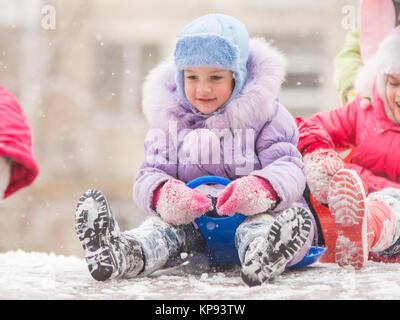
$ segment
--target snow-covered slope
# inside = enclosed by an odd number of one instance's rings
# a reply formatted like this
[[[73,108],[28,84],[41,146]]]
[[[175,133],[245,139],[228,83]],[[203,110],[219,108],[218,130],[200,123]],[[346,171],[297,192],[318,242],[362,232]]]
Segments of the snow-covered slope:
[[[254,300],[263,299],[400,299],[400,278],[398,274],[400,270],[400,264],[383,264],[369,261],[362,270],[356,271],[351,268],[343,269],[333,264],[325,264],[317,263],[310,267],[303,269],[290,270],[274,282],[258,287],[249,288],[242,281],[237,270],[231,270],[224,273],[209,269],[193,272],[178,268],[159,271],[150,277],[127,280],[111,280],[103,283],[97,282],[90,277],[84,260],[73,256],[68,257],[45,253],[16,251],[0,253],[0,299],[140,299],[159,300],[186,299],[205,300],[220,299],[224,300],[243,299],[250,299]]]

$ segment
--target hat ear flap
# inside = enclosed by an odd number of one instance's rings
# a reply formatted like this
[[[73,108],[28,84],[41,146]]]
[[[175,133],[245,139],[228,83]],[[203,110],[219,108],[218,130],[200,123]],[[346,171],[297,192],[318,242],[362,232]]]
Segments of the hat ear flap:
[[[358,70],[356,77],[354,81],[354,88],[355,92],[363,97],[372,98],[373,96],[373,88],[377,74],[376,62],[375,58],[368,60],[368,62]]]

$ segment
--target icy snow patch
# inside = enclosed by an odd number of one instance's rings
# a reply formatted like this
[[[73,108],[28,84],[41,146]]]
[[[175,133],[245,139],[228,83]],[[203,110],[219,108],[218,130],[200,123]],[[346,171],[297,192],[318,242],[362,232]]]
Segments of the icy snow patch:
[[[233,269],[226,271],[200,268],[203,266],[186,264],[185,268],[177,267],[165,270],[159,271],[148,277],[98,282],[92,279],[87,269],[85,260],[74,256],[67,257],[44,253],[16,251],[0,253],[0,299],[51,299],[66,300],[79,299],[83,300],[92,299],[149,299],[153,300],[162,299],[168,300],[199,299],[203,300],[214,299],[232,300],[237,299],[247,300],[272,299],[400,299],[400,279],[398,275],[400,264],[386,264],[368,261],[363,269],[355,270],[349,267],[341,268],[334,264],[327,264],[317,263],[308,268],[288,270],[274,282],[251,288],[245,285],[241,279],[239,269]]]

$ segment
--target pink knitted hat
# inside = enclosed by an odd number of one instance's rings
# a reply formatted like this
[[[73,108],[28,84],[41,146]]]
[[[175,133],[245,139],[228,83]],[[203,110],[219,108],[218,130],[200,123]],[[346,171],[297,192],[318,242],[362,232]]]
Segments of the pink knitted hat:
[[[366,64],[370,58],[374,56],[380,44],[383,40],[397,24],[396,17],[396,7],[392,0],[362,0],[360,8],[360,44],[361,56],[364,64]]]
[[[377,53],[376,58],[377,70],[379,74],[400,74],[400,25],[390,32],[388,36],[380,43]]]

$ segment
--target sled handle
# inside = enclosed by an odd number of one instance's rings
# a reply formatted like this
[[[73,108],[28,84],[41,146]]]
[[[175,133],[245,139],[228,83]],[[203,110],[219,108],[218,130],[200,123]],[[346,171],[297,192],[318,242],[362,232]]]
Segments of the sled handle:
[[[231,180],[228,179],[223,177],[217,176],[203,176],[192,180],[186,184],[187,186],[191,188],[195,188],[199,186],[204,184],[213,183],[222,185],[227,186],[230,182],[231,184]]]

